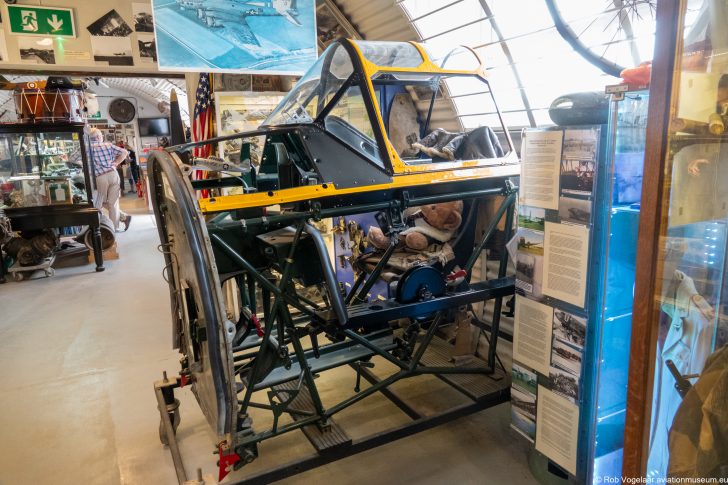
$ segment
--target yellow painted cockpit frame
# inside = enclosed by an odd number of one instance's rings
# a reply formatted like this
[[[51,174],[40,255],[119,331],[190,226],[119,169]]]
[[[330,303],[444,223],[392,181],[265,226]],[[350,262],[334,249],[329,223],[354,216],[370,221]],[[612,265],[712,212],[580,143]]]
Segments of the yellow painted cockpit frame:
[[[354,187],[338,188],[330,181],[324,181],[315,185],[308,185],[272,191],[210,197],[199,199],[198,203],[203,213],[225,211],[290,203],[332,196],[338,196],[371,191],[391,190],[423,185],[476,179],[515,176],[521,172],[517,156],[506,127],[503,123],[508,146],[506,155],[498,159],[491,159],[444,161],[420,164],[407,164],[399,155],[389,140],[376,96],[372,78],[379,73],[415,73],[422,74],[475,76],[487,84],[487,78],[485,68],[477,54],[471,50],[479,64],[474,70],[446,69],[435,64],[424,47],[416,42],[399,42],[390,44],[410,44],[416,48],[422,58],[422,62],[415,67],[384,66],[376,64],[365,57],[360,46],[367,42],[341,39],[334,42],[343,45],[351,57],[354,73],[359,74],[364,81],[369,94],[364,100],[373,103],[375,117],[372,121],[373,129],[381,134],[391,165],[391,181],[374,185],[361,185]],[[497,116],[502,120],[500,113],[496,105]]]

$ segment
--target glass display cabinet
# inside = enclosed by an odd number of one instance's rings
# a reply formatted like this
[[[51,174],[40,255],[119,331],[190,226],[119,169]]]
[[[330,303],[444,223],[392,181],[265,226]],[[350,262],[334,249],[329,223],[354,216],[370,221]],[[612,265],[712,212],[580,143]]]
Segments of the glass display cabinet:
[[[647,477],[653,484],[666,480],[702,480],[728,477],[728,418],[725,413],[728,388],[727,310],[726,249],[728,214],[728,72],[728,8],[724,2],[685,0],[658,6],[658,36],[664,35],[653,65],[653,83],[662,83],[666,97],[650,104],[650,138],[646,156],[651,172],[645,171],[644,196],[653,201],[640,224],[640,240],[635,291],[635,313],[639,305],[642,318],[635,319],[631,352],[630,390],[625,441],[625,476]]]
[[[516,272],[518,293],[515,312],[514,357],[512,400],[512,427],[534,443],[531,466],[533,474],[547,482],[556,477],[574,480],[579,483],[610,483],[621,476],[623,452],[636,259],[646,139],[646,118],[649,95],[647,91],[634,89],[612,97],[607,123],[602,125],[561,126],[552,128],[525,130],[524,137],[527,152],[523,159],[522,187],[529,187],[530,166],[541,163],[541,150],[533,158],[528,151],[533,146],[544,147],[549,138],[557,140],[554,156],[558,171],[558,208],[534,206],[524,203],[519,208]],[[541,334],[532,329],[533,314],[538,314],[544,333],[536,355],[530,351],[533,337]],[[575,283],[559,293],[552,283],[568,275]],[[578,258],[586,258],[583,269],[575,264]],[[582,257],[572,248],[584,247]],[[580,284],[584,295],[576,297]]]
[[[93,242],[97,272],[103,270],[101,248],[99,212],[93,205],[92,192],[94,185],[92,162],[87,155],[87,144],[82,123],[35,123],[31,124],[0,124],[0,206],[10,220],[14,231],[23,231],[74,226],[89,226],[93,232]]]
[[[630,340],[631,335],[636,258],[646,137],[646,126],[649,91],[630,91],[611,102],[607,141],[607,162],[604,166],[607,173],[600,177],[604,185],[598,188],[594,225],[595,254],[599,255],[594,260],[594,304],[587,333],[588,346],[594,351],[585,354],[585,402],[582,425],[582,440],[587,483],[602,483],[606,478],[617,479],[621,476],[623,455]]]

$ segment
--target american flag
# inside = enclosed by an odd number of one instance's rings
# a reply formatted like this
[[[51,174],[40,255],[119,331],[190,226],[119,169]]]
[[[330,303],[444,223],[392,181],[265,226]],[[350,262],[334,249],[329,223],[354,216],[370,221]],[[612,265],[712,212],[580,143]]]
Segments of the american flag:
[[[192,125],[192,138],[195,142],[205,140],[212,137],[213,123],[213,109],[211,91],[210,74],[206,73],[201,73],[199,78],[194,109],[194,117]],[[197,157],[209,157],[212,152],[212,145],[209,144],[193,148],[193,155]],[[207,172],[203,171],[196,171],[195,179],[202,179],[207,178]]]

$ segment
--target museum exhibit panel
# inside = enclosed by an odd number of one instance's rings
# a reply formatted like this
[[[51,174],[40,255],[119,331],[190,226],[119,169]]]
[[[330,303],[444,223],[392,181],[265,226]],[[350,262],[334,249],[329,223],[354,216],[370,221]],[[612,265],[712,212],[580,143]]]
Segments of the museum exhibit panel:
[[[0,394],[0,483],[147,483],[195,485],[293,483],[483,483],[564,484],[710,482],[728,476],[724,308],[728,236],[724,142],[728,115],[728,4],[721,0],[118,0],[7,0],[0,4],[0,355],[6,386]]]
[[[513,427],[535,444],[535,448],[580,481],[590,483],[609,477],[618,479],[621,473],[630,331],[642,178],[648,93],[644,90],[631,90],[614,95],[600,125],[575,125],[543,130],[526,130],[523,136],[522,169],[516,251],[516,298],[512,404]],[[562,420],[553,418],[554,413],[562,414]]]

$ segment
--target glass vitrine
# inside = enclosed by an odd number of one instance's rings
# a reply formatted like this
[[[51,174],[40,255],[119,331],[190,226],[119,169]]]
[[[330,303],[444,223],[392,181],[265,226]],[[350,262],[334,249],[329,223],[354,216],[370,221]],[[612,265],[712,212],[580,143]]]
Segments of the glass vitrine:
[[[2,205],[9,209],[78,204],[89,206],[91,202],[89,182],[87,175],[86,156],[83,148],[83,125],[69,124],[14,124],[0,126],[0,189]]]
[[[728,351],[725,347],[728,326],[726,282],[726,239],[728,235],[728,79],[728,8],[724,2],[692,0],[679,2],[678,36],[675,54],[664,170],[658,197],[662,208],[657,227],[657,253],[650,263],[656,271],[649,281],[639,282],[640,288],[650,288],[655,310],[648,315],[651,338],[648,343],[648,390],[645,404],[642,473],[655,483],[666,478],[699,479],[728,477],[728,442],[723,438],[728,431],[728,420],[724,412],[728,387]],[[633,347],[632,359],[645,359],[645,354],[639,345]]]

